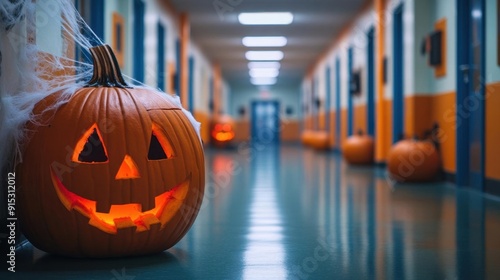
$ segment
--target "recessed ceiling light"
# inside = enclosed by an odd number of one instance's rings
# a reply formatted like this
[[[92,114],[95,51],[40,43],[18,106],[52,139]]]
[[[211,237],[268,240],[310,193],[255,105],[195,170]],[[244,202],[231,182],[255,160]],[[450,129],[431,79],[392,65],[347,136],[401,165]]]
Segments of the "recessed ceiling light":
[[[263,12],[261,13],[243,13],[239,14],[238,18],[240,23],[246,25],[288,25],[292,23],[294,18],[292,13],[288,12]]]
[[[277,83],[277,78],[252,78],[251,81],[252,84],[255,85],[273,85]]]
[[[264,36],[262,37],[244,37],[242,41],[243,45],[247,47],[282,47],[287,45],[287,38],[282,36]]]
[[[248,63],[248,67],[249,69],[258,68],[269,68],[280,69],[281,65],[279,62],[271,61],[267,62],[250,62]]]
[[[283,59],[285,54],[281,51],[249,51],[247,52],[246,53],[246,57],[248,60],[255,61],[278,61]]]
[[[274,68],[252,68],[254,69],[250,69],[249,73],[252,78],[276,78],[279,74],[279,70]]]

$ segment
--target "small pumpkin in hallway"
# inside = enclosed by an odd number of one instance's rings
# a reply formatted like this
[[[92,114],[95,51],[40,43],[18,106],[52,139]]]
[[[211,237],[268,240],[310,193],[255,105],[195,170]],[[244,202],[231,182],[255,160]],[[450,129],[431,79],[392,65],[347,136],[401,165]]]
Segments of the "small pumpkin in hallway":
[[[234,122],[231,117],[226,115],[222,115],[215,118],[212,124],[211,134],[212,142],[215,146],[219,147],[223,147],[227,145],[232,142],[235,137],[234,126]]]
[[[393,146],[389,152],[387,162],[387,168],[390,176],[398,182],[422,182],[434,180],[441,169],[441,161],[438,149],[433,141],[427,139],[425,140],[420,140],[416,137],[413,139],[407,139],[399,141]]]
[[[27,130],[32,132],[24,148],[23,163],[18,166],[19,180],[17,194],[19,205],[18,213],[23,232],[33,245],[49,253],[78,257],[111,257],[149,254],[163,251],[173,246],[184,236],[193,223],[199,211],[204,191],[204,154],[200,140],[195,128],[178,103],[172,98],[149,89],[128,86],[123,79],[110,46],[100,46],[91,49],[94,62],[94,75],[86,87],[76,90],[64,104],[58,106],[59,94],[50,95],[35,106],[34,114],[40,115],[39,122],[27,124]]]
[[[360,129],[357,134],[353,135],[348,138],[343,146],[343,154],[344,158],[349,164],[358,165],[365,165],[373,163],[374,155],[374,141],[372,137],[363,133]]]

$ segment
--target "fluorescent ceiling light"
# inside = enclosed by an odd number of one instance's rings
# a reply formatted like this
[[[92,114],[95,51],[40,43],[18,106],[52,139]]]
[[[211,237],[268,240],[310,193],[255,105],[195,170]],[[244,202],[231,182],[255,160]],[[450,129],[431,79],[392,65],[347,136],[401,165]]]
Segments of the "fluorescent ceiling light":
[[[253,68],[252,70],[251,68],[249,73],[251,77],[256,78],[265,78],[263,77],[270,78],[276,78],[279,74],[279,70],[274,68]]]
[[[246,53],[246,57],[248,60],[261,61],[278,61],[283,59],[285,54],[281,51],[249,51]]]
[[[248,63],[248,67],[249,69],[258,68],[269,68],[280,69],[281,65],[279,62],[271,61],[269,62],[250,62]]]
[[[288,12],[264,12],[262,13],[243,13],[239,14],[238,18],[240,23],[246,25],[287,25],[292,23],[294,18],[292,13]]]
[[[272,85],[276,84],[277,80],[277,78],[252,78],[251,81],[252,84],[255,85]]]
[[[266,36],[264,37],[244,37],[242,41],[243,45],[247,47],[282,47],[287,45],[287,38],[282,36]]]

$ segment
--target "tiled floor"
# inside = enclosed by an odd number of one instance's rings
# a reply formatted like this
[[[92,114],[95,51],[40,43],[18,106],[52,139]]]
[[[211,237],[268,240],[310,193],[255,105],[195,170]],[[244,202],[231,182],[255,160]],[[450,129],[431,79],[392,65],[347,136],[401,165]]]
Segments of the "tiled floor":
[[[46,255],[27,244],[18,254],[16,272],[0,279],[272,279],[500,279],[500,200],[491,199],[469,190],[459,190],[445,183],[422,185],[392,185],[385,178],[383,169],[348,167],[338,155],[319,153],[296,146],[286,146],[279,148],[254,146],[252,150],[207,151],[207,195],[196,222],[186,237],[173,248],[162,254],[145,257],[107,260],[83,260],[67,259]]]

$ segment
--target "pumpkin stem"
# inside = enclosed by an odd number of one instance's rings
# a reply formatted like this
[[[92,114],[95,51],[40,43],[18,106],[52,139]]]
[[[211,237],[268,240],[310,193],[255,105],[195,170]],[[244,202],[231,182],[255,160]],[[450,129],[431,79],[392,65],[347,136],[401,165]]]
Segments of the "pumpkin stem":
[[[129,87],[125,81],[122,75],[116,58],[110,46],[108,45],[100,45],[89,49],[92,57],[94,67],[93,71],[93,75],[89,82],[87,83],[86,87],[114,87],[125,88]]]
[[[364,134],[363,130],[362,129],[358,129],[357,133],[359,136],[363,136]]]

